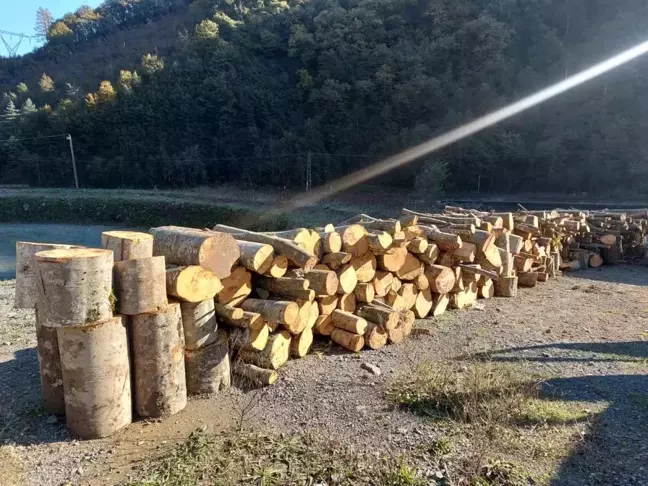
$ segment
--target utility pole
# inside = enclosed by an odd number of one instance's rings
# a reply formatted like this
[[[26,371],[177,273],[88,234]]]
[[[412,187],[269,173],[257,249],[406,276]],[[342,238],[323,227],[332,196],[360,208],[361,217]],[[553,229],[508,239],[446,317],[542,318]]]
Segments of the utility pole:
[[[72,135],[68,134],[67,133],[66,138],[69,142],[71,157],[74,177],[75,187],[77,189],[79,189],[79,185],[77,171],[74,151],[73,144]]]
[[[306,174],[306,191],[310,191],[312,188],[312,155],[309,151],[307,155]]]

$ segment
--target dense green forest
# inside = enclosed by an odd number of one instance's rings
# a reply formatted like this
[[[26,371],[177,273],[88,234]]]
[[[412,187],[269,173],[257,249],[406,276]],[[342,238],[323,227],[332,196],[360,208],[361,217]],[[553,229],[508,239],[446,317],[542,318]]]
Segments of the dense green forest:
[[[20,58],[0,60],[0,183],[70,186],[71,180],[68,143],[61,134],[72,134],[83,187],[181,187],[227,183],[304,188],[307,158],[312,161],[313,185],[322,184],[381,159],[568,76],[644,39],[648,3],[641,0],[320,0],[109,0],[95,10],[86,7],[48,24],[46,45]],[[553,101],[383,178],[378,182],[429,191],[550,192],[609,194],[648,190],[648,88],[648,59],[640,59]]]

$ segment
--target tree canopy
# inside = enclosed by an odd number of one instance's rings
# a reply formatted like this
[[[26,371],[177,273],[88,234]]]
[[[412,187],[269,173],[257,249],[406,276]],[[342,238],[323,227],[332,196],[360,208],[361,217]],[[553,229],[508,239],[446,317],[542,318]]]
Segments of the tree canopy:
[[[86,6],[54,22],[48,33],[48,43],[41,50],[17,60],[0,60],[11,76],[0,77],[2,123],[0,134],[0,180],[66,185],[69,180],[65,147],[36,147],[7,139],[66,133],[74,135],[83,185],[100,187],[177,187],[226,182],[301,188],[305,184],[307,156],[312,160],[313,184],[322,184],[402,150],[568,76],[643,39],[642,21],[648,18],[648,4],[637,0],[621,0],[613,4],[603,0],[293,0],[195,0],[109,0],[94,10]],[[642,175],[648,171],[648,142],[643,138],[648,93],[642,83],[648,71],[648,59],[640,59],[553,101],[389,175],[380,182],[436,191],[445,190],[505,192],[532,191],[605,193],[646,189]],[[79,64],[100,54],[103,61]],[[25,87],[40,83],[39,94]],[[36,175],[33,159],[41,157]],[[68,63],[67,71],[55,66]]]

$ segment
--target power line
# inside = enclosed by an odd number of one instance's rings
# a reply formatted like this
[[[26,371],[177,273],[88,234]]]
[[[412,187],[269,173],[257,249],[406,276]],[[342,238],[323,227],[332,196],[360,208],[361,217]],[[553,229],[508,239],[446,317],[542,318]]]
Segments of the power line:
[[[38,37],[29,35],[2,30],[0,30],[0,39],[4,45],[10,57],[15,57],[20,46],[25,38],[29,40],[38,39]],[[13,38],[17,38],[17,40],[13,40]]]

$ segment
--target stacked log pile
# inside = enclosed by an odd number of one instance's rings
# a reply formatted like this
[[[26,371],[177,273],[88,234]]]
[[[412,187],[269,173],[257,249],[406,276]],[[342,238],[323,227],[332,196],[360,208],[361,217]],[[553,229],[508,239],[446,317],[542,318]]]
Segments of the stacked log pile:
[[[404,209],[398,219],[378,219],[362,213],[339,224],[264,234],[218,224],[212,230],[170,226],[151,228],[149,233],[114,231],[102,234],[102,249],[18,242],[16,307],[34,307],[45,409],[54,414],[65,414],[71,431],[82,438],[103,437],[130,423],[132,407],[140,417],[164,417],[184,409],[188,394],[214,393],[230,386],[232,374],[256,386],[270,385],[278,379],[277,371],[291,358],[304,358],[316,341],[327,340],[354,352],[400,343],[411,333],[415,319],[441,316],[446,310],[472,307],[478,299],[516,296],[518,287],[534,287],[565,271],[616,262],[643,252],[648,212],[625,213],[555,210],[493,213],[448,206],[442,212],[426,213]]]

